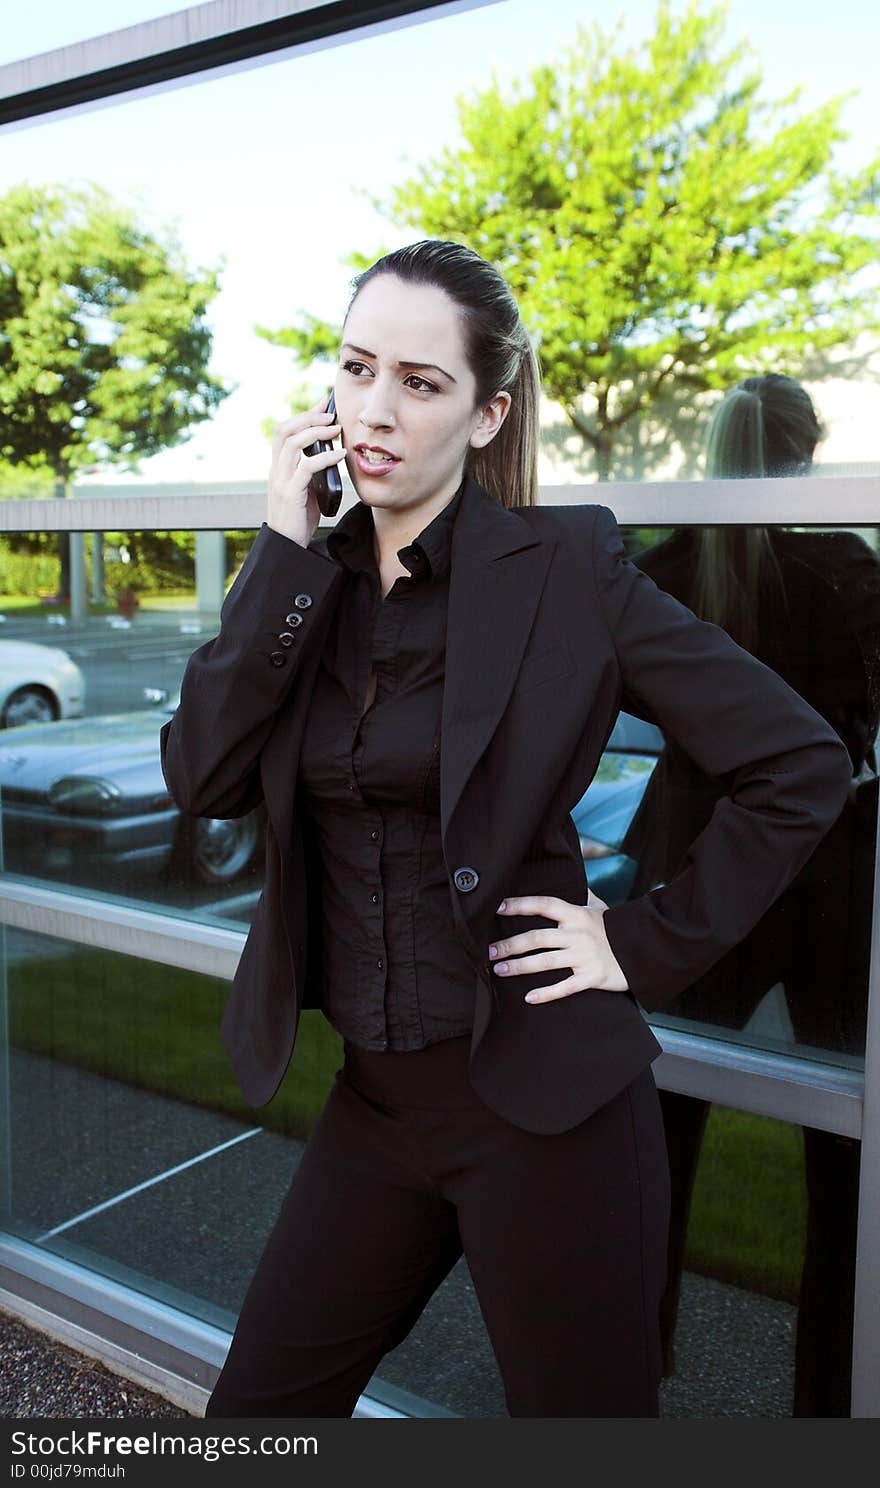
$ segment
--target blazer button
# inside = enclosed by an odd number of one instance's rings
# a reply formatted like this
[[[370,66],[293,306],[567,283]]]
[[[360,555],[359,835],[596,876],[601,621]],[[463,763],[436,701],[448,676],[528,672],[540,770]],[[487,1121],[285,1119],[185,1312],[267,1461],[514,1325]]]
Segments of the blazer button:
[[[273,651],[269,657],[271,664],[276,667],[285,665],[287,659],[284,653],[280,651]]]
[[[479,875],[473,868],[467,867],[461,867],[455,870],[453,877],[454,884],[459,891],[464,892],[469,892],[476,888],[479,882]]]
[[[278,638],[281,645],[288,648],[294,643],[294,636],[289,632],[284,631],[280,634]]]
[[[296,595],[293,602],[297,609],[305,609],[311,606],[312,602],[312,597],[306,593],[301,593]]]
[[[302,625],[303,621],[303,616],[297,612],[293,611],[285,616],[285,624],[291,627],[296,627]]]

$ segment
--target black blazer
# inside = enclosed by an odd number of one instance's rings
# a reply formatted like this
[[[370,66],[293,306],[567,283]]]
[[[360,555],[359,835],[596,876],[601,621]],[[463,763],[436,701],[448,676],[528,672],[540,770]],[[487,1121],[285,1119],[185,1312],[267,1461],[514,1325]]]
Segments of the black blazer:
[[[744,936],[794,875],[842,810],[851,774],[848,753],[828,724],[778,675],[666,593],[627,560],[614,514],[602,505],[505,509],[468,479],[453,533],[442,724],[441,833],[456,926],[473,960],[476,1003],[470,1055],[470,1082],[487,1105],[518,1126],[543,1134],[567,1130],[613,1096],[658,1055],[660,1047],[639,1008],[658,1008]],[[195,650],[186,667],[178,710],[161,730],[162,768],[180,811],[213,818],[241,816],[266,800],[266,881],[224,1010],[220,1031],[243,1095],[256,1107],[272,1098],[289,1064],[301,1008],[320,1006],[319,864],[296,800],[298,758],[311,689],[343,576],[318,537],[306,549],[263,524],[222,606],[220,634]],[[505,896],[546,893],[583,906],[588,886],[571,811],[591,782],[620,708],[656,723],[682,743],[706,773],[724,778],[729,789],[678,874],[662,888],[604,912],[609,940],[631,991],[589,989],[539,1006],[522,1002],[526,990],[561,980],[568,970],[499,979],[487,958],[491,940],[553,923],[543,916],[498,917],[496,907]]]

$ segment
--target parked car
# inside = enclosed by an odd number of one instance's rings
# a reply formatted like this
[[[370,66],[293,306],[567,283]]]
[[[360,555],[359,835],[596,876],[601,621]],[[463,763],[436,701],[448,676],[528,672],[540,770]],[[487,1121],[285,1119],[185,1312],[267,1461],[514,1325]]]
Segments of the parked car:
[[[0,741],[0,796],[5,868],[22,872],[97,875],[112,888],[123,874],[144,877],[162,875],[220,887],[249,876],[253,887],[262,870],[265,807],[231,821],[182,816],[169,794],[161,770],[158,731],[179,704],[179,693],[168,700],[163,690],[145,689],[154,706],[142,710],[41,726],[34,724]],[[621,840],[640,800],[663,743],[659,729],[621,713],[591,785],[573,812],[592,890],[609,904],[625,900],[636,865],[620,851]]]
[[[0,728],[11,728],[26,724],[48,723],[59,719],[83,717],[85,708],[85,679],[80,669],[64,650],[32,642],[13,640],[0,640]]]
[[[177,705],[180,697],[140,710],[42,726],[32,725],[0,741],[0,801],[5,869],[13,871],[94,878],[97,874],[112,889],[123,875],[147,878],[170,872],[200,884],[226,885],[262,863],[264,813],[262,808],[243,818],[225,822],[182,816],[169,795],[161,770],[158,730]]]
[[[610,906],[624,902],[627,898],[635,875],[636,862],[620,850],[621,842],[640,802],[664,745],[662,730],[622,711],[618,717],[593,781],[571,814],[579,835],[590,889]]]

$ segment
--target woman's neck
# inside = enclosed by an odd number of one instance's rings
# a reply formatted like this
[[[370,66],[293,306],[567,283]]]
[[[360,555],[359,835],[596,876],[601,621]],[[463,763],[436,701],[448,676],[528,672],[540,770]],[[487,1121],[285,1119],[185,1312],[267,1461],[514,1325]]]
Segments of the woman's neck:
[[[420,502],[417,508],[409,509],[399,512],[385,508],[373,508],[373,549],[379,571],[396,568],[403,572],[396,555],[400,549],[409,545],[454,498],[461,483],[460,478],[451,491]]]

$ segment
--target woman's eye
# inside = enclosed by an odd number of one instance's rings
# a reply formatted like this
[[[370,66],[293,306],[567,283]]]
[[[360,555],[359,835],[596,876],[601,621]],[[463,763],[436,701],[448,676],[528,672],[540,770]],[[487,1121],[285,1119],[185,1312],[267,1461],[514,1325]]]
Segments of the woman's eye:
[[[411,374],[406,380],[407,384],[414,387],[416,391],[425,391],[435,393],[439,391],[437,387],[426,379],[416,374]]]
[[[342,363],[342,367],[344,371],[349,372],[356,376],[360,376],[365,372],[370,372],[364,363],[354,360],[347,360]]]

